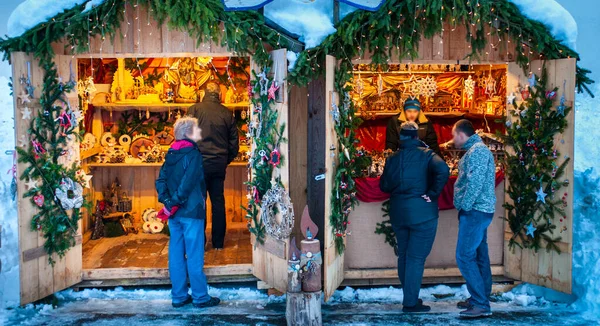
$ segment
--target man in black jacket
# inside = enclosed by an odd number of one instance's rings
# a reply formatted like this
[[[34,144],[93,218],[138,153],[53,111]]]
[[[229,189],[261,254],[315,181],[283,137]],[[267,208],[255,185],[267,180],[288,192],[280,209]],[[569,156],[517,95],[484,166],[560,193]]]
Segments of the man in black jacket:
[[[432,248],[436,233],[439,214],[438,199],[449,177],[449,169],[444,160],[421,142],[418,138],[418,125],[413,122],[404,122],[401,127],[399,140],[400,144],[400,149],[387,159],[384,171],[380,181],[380,187],[382,191],[391,194],[389,214],[398,245],[398,274],[404,291],[403,312],[425,312],[430,310],[430,306],[425,306],[418,298],[424,270],[425,261]]]
[[[212,204],[212,247],[218,250],[223,249],[226,230],[226,223],[224,189],[224,184],[227,167],[239,153],[239,138],[235,118],[230,110],[220,103],[220,88],[218,84],[210,82],[206,86],[204,98],[201,103],[197,103],[189,108],[188,115],[198,119],[198,125],[202,131],[202,139],[197,143],[203,158],[206,187]]]
[[[158,195],[158,200],[165,205],[160,214],[169,219],[170,238],[169,243],[169,269],[172,286],[172,306],[178,308],[190,303],[200,308],[218,305],[220,300],[208,294],[207,280],[203,271],[204,261],[204,228],[206,216],[204,190],[205,192],[204,174],[202,162],[202,156],[195,142],[199,140],[201,135],[195,118],[185,117],[177,120],[174,126],[174,132],[176,140],[169,149],[155,185]],[[187,283],[188,275],[192,291],[192,296],[188,296],[188,287]]]
[[[389,119],[386,129],[386,148],[395,151],[399,149],[399,141],[400,125],[406,121],[416,122],[418,126],[418,139],[422,140],[428,147],[441,157],[441,153],[438,142],[437,136],[433,127],[433,125],[421,111],[421,105],[418,99],[409,99],[404,102],[404,110],[399,114]]]

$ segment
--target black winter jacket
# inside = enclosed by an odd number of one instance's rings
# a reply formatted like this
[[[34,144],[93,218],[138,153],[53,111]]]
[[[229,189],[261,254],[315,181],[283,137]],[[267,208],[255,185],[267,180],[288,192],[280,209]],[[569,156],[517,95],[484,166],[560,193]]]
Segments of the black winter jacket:
[[[429,148],[442,157],[438,142],[437,135],[430,120],[421,112],[418,118],[417,123],[419,127],[418,134],[419,139],[425,143]],[[401,124],[407,121],[403,110],[402,113],[389,119],[386,129],[386,149],[390,149],[395,152],[399,147],[399,142],[400,128]]]
[[[389,214],[393,225],[413,225],[422,223],[439,217],[438,199],[449,177],[449,168],[443,159],[431,150],[426,148],[421,141],[414,139],[406,141],[400,141],[400,149],[387,159],[383,174],[380,180],[380,189],[384,192],[391,194]],[[430,204],[421,196],[426,195],[431,199]]]
[[[238,154],[239,148],[239,136],[235,118],[232,112],[220,103],[219,97],[207,92],[202,102],[191,106],[187,114],[198,119],[198,125],[202,132],[202,139],[198,142],[198,146],[204,158],[204,168],[206,173],[224,173],[229,163],[231,163]]]
[[[180,206],[175,215],[181,217],[205,219],[206,215],[205,210],[205,200],[203,196],[205,192],[205,187],[203,163],[203,158],[196,143],[190,140],[185,140],[194,145],[176,150],[172,148],[167,152],[165,160],[160,170],[159,176],[155,183],[156,188],[158,195],[158,201],[164,204],[166,208],[170,210],[174,206]]]

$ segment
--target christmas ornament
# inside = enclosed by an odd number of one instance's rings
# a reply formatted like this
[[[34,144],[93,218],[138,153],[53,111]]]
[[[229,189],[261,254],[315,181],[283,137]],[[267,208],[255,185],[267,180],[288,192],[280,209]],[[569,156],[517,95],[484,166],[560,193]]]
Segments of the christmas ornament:
[[[530,87],[532,88],[536,86],[537,80],[535,74],[531,73],[530,72],[530,77],[528,78],[529,86]]]
[[[516,97],[512,91],[507,97],[507,105],[513,105],[516,98]]]
[[[259,82],[258,83],[260,91],[260,95],[263,96],[268,95],[268,80],[266,76],[266,72],[264,71],[261,72],[261,73],[256,76],[259,78]]]
[[[490,73],[487,79],[486,79],[484,87],[485,87],[485,94],[488,95],[489,98],[493,97],[496,93],[496,86],[497,82],[496,81],[492,76],[491,71]]]
[[[26,106],[27,107],[22,108],[21,110],[22,118],[23,120],[27,120],[31,119],[32,115],[32,112],[30,108]]]
[[[67,210],[75,208],[80,208],[82,205],[84,200],[83,197],[83,190],[82,186],[78,183],[69,178],[63,178],[59,187],[55,191],[56,198],[58,199],[63,209]]]
[[[287,239],[291,233],[294,225],[294,217],[293,206],[288,193],[278,184],[276,184],[266,192],[262,199],[261,206],[261,219],[264,225],[266,233],[279,240]],[[275,211],[281,216],[280,222],[277,222]],[[277,205],[277,211],[273,210]]]
[[[44,147],[42,146],[40,142],[36,140],[32,140],[31,142],[33,147],[34,153],[35,151],[36,156],[46,153],[46,151]]]
[[[29,179],[25,184],[26,190],[29,190],[36,189],[38,184],[38,181],[33,179]]]
[[[268,90],[268,100],[275,100],[276,96],[276,92],[279,88],[278,83],[275,81],[274,80],[271,84],[270,88]]]
[[[377,81],[377,88],[378,94],[380,97],[383,91],[383,80],[381,74],[378,74]]]
[[[278,150],[276,149],[272,151],[270,155],[270,159],[269,163],[275,167],[279,166],[279,165],[281,161],[281,156]]]
[[[39,207],[42,207],[44,203],[44,196],[41,194],[37,194],[39,195],[35,195],[33,198],[34,203]]]
[[[22,90],[20,94],[17,96],[18,98],[21,102],[21,104],[29,103],[31,102],[28,94],[23,90]]]
[[[471,101],[473,98],[473,94],[474,96],[476,82],[473,79],[471,75],[469,75],[467,79],[464,82],[464,88],[465,96],[466,94],[469,101]]]
[[[521,95],[523,100],[528,100],[530,97],[530,93],[529,89],[525,89],[521,90]]]
[[[538,191],[536,192],[537,200],[535,201],[539,201],[543,203],[546,203],[545,197],[548,195],[543,191],[542,185],[540,185],[540,187]]]
[[[532,238],[534,237],[534,233],[537,229],[533,224],[531,221],[530,223],[527,227],[527,230],[526,235],[528,235],[532,237]]]
[[[556,97],[556,92],[554,91],[546,91],[545,95],[547,99],[552,100],[554,100]]]
[[[360,97],[364,91],[364,82],[362,79],[360,73],[358,76],[358,79],[356,79],[354,87],[354,90],[359,96]]]
[[[76,172],[76,176],[82,180],[81,182],[82,186],[86,188],[90,188],[90,182],[93,176],[91,175],[87,175],[84,170],[81,169]]]

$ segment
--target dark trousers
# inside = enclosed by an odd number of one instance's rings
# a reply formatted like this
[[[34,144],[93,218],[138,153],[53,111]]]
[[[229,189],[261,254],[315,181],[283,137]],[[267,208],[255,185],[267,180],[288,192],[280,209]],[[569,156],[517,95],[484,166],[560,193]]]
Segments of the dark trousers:
[[[226,218],[225,205],[224,190],[225,172],[221,173],[205,173],[205,179],[206,189],[210,197],[212,208],[212,240],[213,248],[223,248],[226,231]],[[206,230],[206,223],[205,228]]]
[[[465,211],[461,210],[459,213],[459,226],[458,239],[456,251],[456,260],[459,269],[466,282],[467,288],[471,296],[470,302],[474,305],[484,309],[490,309],[489,297],[492,289],[492,279],[491,268],[487,240],[487,230],[493,219],[493,214],[476,211],[477,210]]]
[[[415,225],[399,226],[392,225],[394,231],[396,235],[398,246],[398,275],[403,288],[403,305],[409,307],[417,305],[424,269],[424,265],[427,257],[430,253],[434,242],[437,230],[438,220],[439,219],[435,218],[429,221]]]

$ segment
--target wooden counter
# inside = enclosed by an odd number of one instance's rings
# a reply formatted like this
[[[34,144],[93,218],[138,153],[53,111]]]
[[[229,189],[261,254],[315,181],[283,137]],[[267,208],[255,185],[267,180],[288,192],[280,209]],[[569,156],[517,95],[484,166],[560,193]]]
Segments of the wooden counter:
[[[361,202],[349,216],[350,224],[347,230],[352,233],[347,238],[347,248],[345,252],[345,270],[368,269],[384,269],[397,268],[397,258],[391,246],[384,242],[384,235],[375,234],[376,224],[383,221],[382,203],[365,203]],[[437,234],[431,254],[427,257],[425,268],[456,268],[455,253],[458,229],[457,209],[440,211]],[[496,212],[492,224],[488,229],[488,241],[491,265],[503,265],[503,257],[504,223],[502,218],[504,210],[504,181],[496,187]]]

